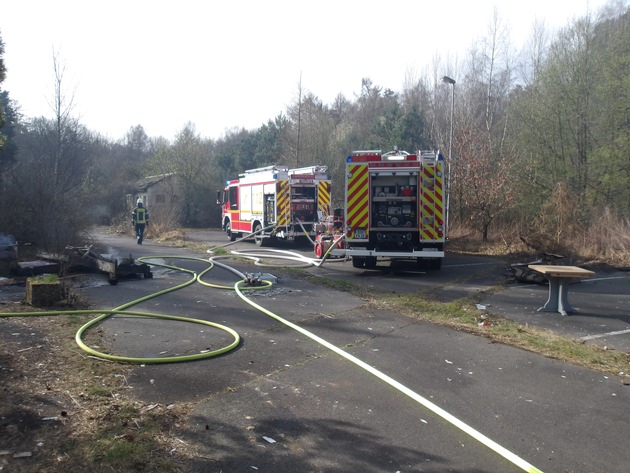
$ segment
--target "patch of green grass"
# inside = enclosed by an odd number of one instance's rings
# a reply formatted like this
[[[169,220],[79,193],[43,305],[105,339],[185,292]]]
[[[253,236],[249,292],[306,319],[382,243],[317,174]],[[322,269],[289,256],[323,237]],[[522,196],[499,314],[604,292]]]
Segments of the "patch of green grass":
[[[87,395],[91,396],[107,398],[112,396],[111,395],[112,391],[111,388],[104,386],[96,385],[92,385],[85,390]]]
[[[122,406],[118,409],[118,416],[121,418],[126,419],[130,419],[136,417],[140,415],[138,408],[131,404],[127,404]]]
[[[399,294],[384,293],[375,294],[351,283],[344,282],[302,273],[302,277],[312,283],[350,293],[356,296],[369,300],[369,304],[391,310],[414,318],[464,331],[490,339],[494,342],[516,347],[552,358],[615,375],[630,373],[630,354],[586,344],[578,340],[550,331],[516,323],[500,315],[487,314],[477,309],[476,305],[479,301],[479,295],[446,302],[435,301],[423,293]],[[493,292],[496,288],[487,291]]]
[[[292,269],[290,268],[285,270],[294,276],[317,285],[320,286],[338,290],[352,294],[358,297],[365,297],[368,293],[364,287],[345,281],[340,281],[316,275],[316,274],[306,272],[302,269]]]
[[[413,317],[485,337],[495,342],[513,346],[552,358],[616,375],[630,371],[630,355],[596,346],[586,344],[578,340],[550,331],[516,323],[500,315],[485,314],[476,308],[477,299],[473,298],[466,298],[444,303],[427,299],[418,294],[380,296],[378,301],[387,304],[389,308],[396,309]]]
[[[30,278],[30,280],[32,284],[50,284],[59,283],[59,276],[55,274],[41,274],[43,275],[34,276]]]
[[[212,251],[212,255],[217,256],[224,256],[229,254],[228,250],[226,248],[222,247],[216,247],[214,248],[210,248],[208,249]]]
[[[130,433],[112,436],[102,437],[95,440],[93,454],[94,460],[98,459],[99,463],[107,464],[112,467],[131,467],[131,465],[142,461],[143,458],[150,456],[151,452],[157,448],[156,442],[145,433],[142,432]]]

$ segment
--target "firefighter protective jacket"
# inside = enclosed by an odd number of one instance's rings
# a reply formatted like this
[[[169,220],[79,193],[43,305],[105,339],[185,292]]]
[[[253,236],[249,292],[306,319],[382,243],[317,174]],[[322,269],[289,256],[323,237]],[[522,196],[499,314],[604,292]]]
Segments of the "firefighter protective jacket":
[[[149,219],[149,217],[147,209],[143,207],[138,206],[133,210],[132,215],[132,221],[134,225],[137,224],[147,224]]]

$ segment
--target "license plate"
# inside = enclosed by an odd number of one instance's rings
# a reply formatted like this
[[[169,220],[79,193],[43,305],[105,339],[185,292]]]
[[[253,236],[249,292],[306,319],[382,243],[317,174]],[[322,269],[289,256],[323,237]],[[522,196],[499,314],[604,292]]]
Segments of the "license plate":
[[[366,237],[366,233],[365,229],[356,229],[354,232],[354,238],[357,239],[365,239]]]

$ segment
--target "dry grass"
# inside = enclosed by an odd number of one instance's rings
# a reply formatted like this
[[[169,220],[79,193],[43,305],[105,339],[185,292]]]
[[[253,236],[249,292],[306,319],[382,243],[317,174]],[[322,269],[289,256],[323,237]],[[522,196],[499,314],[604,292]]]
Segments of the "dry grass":
[[[401,313],[406,313],[408,316],[487,338],[495,342],[524,349],[544,356],[609,374],[626,378],[630,373],[630,354],[586,344],[581,341],[547,330],[516,323],[500,315],[482,314],[476,309],[477,297],[466,298],[446,303],[434,301],[415,294],[382,295],[370,302]]]
[[[3,390],[0,402],[0,470],[29,473],[42,472],[180,471],[190,456],[189,447],[180,440],[178,433],[192,407],[187,404],[149,404],[136,399],[127,381],[131,366],[99,360],[88,356],[79,349],[74,341],[74,332],[88,320],[88,316],[74,316],[40,317],[1,318],[0,373]],[[34,310],[30,306],[13,304],[1,306],[3,312]]]
[[[609,211],[604,211],[600,217],[591,227],[590,231],[582,235],[580,240],[576,244],[584,257],[596,261],[602,261],[617,267],[630,267],[630,221],[626,218],[619,218]]]
[[[541,225],[535,227],[531,226],[508,224],[493,227],[490,241],[485,243],[481,241],[479,235],[469,228],[461,225],[452,225],[449,237],[449,250],[458,252],[491,255],[502,255],[510,259],[517,260],[547,253],[559,254],[565,256],[569,262],[577,264],[604,264],[614,268],[630,268],[630,223],[628,219],[618,217],[609,211],[604,211],[599,218],[588,227],[569,225],[567,229],[561,231]]]
[[[451,247],[464,251],[470,251],[473,247],[475,252],[487,254],[519,255],[550,253],[563,255],[572,263],[604,264],[618,268],[630,268],[630,222],[628,218],[608,208],[600,209],[590,209],[581,204],[578,196],[573,193],[565,183],[558,182],[549,198],[540,209],[535,217],[527,220],[503,220],[499,217],[491,225],[489,242],[481,242],[478,234],[471,225],[454,222],[449,231]]]

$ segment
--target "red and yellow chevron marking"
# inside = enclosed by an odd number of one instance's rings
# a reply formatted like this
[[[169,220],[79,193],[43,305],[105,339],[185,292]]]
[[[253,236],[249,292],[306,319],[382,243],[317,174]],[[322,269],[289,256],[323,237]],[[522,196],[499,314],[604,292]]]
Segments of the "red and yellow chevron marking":
[[[436,222],[436,226],[444,226],[444,218],[443,214],[444,210],[443,180],[442,162],[438,161],[435,167],[436,175],[435,187],[436,205],[435,214]]]
[[[318,183],[318,189],[317,210],[322,212],[325,215],[329,215],[332,213],[330,208],[331,200],[331,183],[327,181],[323,181]]]
[[[369,184],[368,169],[367,162],[363,164],[348,164],[347,168],[347,172],[350,177],[347,178],[347,200],[346,204],[347,222],[351,229],[349,232],[349,237],[353,237],[354,231],[357,227],[364,227],[368,232],[369,216],[368,206],[369,190]]]
[[[290,217],[290,201],[289,182],[285,180],[277,181],[276,188],[276,194],[277,220],[277,227],[281,226],[285,226],[289,223]]]
[[[435,240],[442,239],[442,235],[438,234],[438,230],[443,224],[443,181],[440,163],[425,163],[423,166],[421,179],[422,185],[422,191],[420,197],[420,214],[422,218],[420,228],[420,236],[421,240]],[[434,185],[424,185],[430,182]]]

